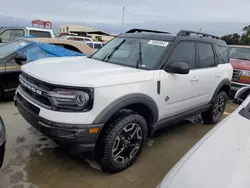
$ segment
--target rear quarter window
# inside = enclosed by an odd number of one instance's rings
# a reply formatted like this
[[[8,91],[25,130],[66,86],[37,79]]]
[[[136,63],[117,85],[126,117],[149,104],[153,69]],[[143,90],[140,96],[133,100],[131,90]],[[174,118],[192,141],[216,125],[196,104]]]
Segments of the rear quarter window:
[[[219,65],[220,64],[228,63],[229,61],[229,52],[228,47],[224,46],[214,45],[215,50],[217,55]]]
[[[30,35],[35,37],[42,38],[51,38],[51,36],[50,32],[46,31],[40,31],[34,30],[30,30]]]

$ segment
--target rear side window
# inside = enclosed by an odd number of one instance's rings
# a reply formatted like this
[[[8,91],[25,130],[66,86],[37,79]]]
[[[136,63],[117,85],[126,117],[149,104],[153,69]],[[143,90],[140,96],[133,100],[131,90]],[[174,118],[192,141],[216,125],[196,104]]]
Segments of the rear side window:
[[[85,37],[85,41],[92,41],[90,39],[86,38]]]
[[[211,45],[206,43],[197,43],[197,49],[199,64],[199,68],[204,68],[208,67],[215,66],[215,59],[213,50]]]
[[[229,57],[228,48],[224,46],[220,46],[214,45],[218,60],[219,64],[221,64],[228,63],[229,61]]]
[[[30,30],[30,35],[35,37],[42,38],[51,38],[50,32],[44,31]]]
[[[193,42],[180,42],[176,47],[173,52],[168,62],[170,63],[177,62],[184,62],[188,64],[189,64],[190,69],[194,69],[196,67],[195,64],[195,43]]]
[[[94,49],[99,49],[103,46],[100,44],[99,44],[95,43],[94,45]]]
[[[87,43],[87,45],[91,48],[93,48],[93,43]]]

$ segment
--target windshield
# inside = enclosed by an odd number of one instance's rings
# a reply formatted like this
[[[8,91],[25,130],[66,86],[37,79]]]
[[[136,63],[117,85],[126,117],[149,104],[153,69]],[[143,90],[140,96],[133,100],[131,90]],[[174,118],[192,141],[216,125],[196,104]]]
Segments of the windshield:
[[[21,48],[22,48],[32,43],[31,41],[22,40],[18,40],[10,43],[7,43],[3,45],[0,46],[0,58],[4,58],[7,57],[7,56]]]
[[[236,47],[229,47],[229,55],[230,59],[239,59],[246,60],[250,60],[250,48]]]
[[[168,42],[145,39],[129,38],[115,38],[104,46],[97,52],[92,56],[92,58],[97,60],[104,61],[115,64],[133,67],[137,67],[138,63],[140,59],[140,63],[139,68],[151,69],[157,62],[163,53],[166,48],[168,44]]]

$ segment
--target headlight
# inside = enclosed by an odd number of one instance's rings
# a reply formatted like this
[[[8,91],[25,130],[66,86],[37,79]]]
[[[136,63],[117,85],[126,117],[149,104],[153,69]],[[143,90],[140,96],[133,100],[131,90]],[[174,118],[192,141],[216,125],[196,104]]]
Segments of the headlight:
[[[244,82],[245,83],[249,83],[250,81],[250,71],[242,71],[241,75],[240,76],[240,81]]]
[[[250,72],[248,71],[242,71],[241,76],[243,76],[250,77]]]
[[[6,140],[6,133],[4,123],[0,115],[0,147]]]
[[[88,104],[90,100],[90,96],[89,93],[83,91],[73,90],[60,89],[56,89],[51,92],[48,95],[51,99],[54,106],[60,109],[67,110],[82,111]]]

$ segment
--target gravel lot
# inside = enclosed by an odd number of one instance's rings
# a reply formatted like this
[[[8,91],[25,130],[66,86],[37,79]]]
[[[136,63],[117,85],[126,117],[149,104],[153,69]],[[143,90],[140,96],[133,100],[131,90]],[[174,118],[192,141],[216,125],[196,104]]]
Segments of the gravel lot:
[[[53,142],[45,137],[30,126],[20,115],[12,102],[0,103],[0,113],[5,123],[7,131],[7,149],[5,159],[4,166],[0,173],[0,188],[33,188],[37,187],[42,188],[81,188],[85,187],[92,188],[136,188],[155,188],[157,185],[176,162],[204,135],[214,126],[208,125],[203,125],[189,121],[185,121],[178,125],[157,132],[153,138],[148,141],[140,158],[134,165],[125,171],[117,174],[110,174],[100,171],[98,165],[93,161],[73,156],[61,149]],[[229,101],[224,117],[234,110],[236,106]]]

